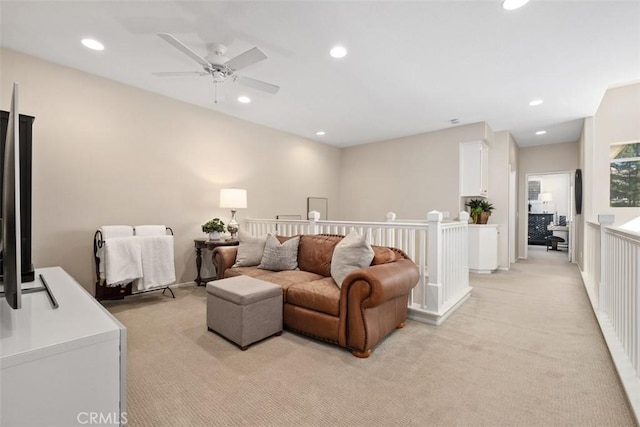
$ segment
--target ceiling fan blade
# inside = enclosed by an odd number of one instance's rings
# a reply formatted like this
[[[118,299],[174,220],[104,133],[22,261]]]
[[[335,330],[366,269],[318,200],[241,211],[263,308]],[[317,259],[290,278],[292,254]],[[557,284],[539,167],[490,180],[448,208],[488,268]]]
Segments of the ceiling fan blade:
[[[275,94],[279,91],[280,87],[275,85],[258,80],[252,78],[241,76],[236,76],[234,80],[243,85],[256,89],[261,90],[268,93]]]
[[[152,74],[156,76],[165,77],[169,77],[190,76],[206,76],[210,74],[206,72],[194,71],[189,71],[187,72],[153,72]]]
[[[234,71],[241,69],[253,64],[261,61],[268,58],[259,48],[255,47],[227,61],[224,65]]]
[[[158,36],[196,61],[204,67],[209,69],[210,65],[209,62],[182,43],[170,34],[166,33],[159,33]]]

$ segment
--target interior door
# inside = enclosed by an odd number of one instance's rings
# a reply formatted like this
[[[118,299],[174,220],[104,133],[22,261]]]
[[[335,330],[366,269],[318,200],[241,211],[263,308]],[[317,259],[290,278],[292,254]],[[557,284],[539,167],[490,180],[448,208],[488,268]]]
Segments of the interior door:
[[[517,224],[517,207],[518,203],[516,195],[516,171],[511,169],[512,166],[510,165],[509,197],[510,204],[509,211],[509,257],[510,263],[516,263],[516,246]]]

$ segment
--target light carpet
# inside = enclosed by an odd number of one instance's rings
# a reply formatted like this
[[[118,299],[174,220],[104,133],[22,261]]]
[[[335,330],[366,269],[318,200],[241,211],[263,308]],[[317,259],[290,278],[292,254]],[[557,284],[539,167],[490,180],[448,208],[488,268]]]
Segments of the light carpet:
[[[566,262],[566,253],[546,253],[543,248],[530,247],[529,260],[517,262],[509,272],[471,276],[473,290],[471,298],[439,328],[411,321],[377,346],[369,359],[358,359],[343,349],[288,332],[261,342],[244,351],[206,329],[205,287],[177,287],[175,300],[153,293],[104,304],[128,328],[128,417],[130,426],[391,426],[636,426],[589,303],[576,266]]]

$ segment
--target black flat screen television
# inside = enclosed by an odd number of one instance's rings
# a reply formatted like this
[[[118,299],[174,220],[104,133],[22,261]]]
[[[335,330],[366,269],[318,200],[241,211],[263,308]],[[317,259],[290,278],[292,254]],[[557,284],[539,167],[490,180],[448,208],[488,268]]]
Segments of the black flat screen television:
[[[9,306],[15,309],[21,308],[21,285],[22,281],[21,274],[22,267],[21,258],[21,228],[20,223],[21,219],[20,200],[20,154],[19,131],[18,94],[18,85],[14,83],[12,98],[3,150],[2,175],[2,232],[0,240],[0,246],[2,257],[3,277],[2,275],[3,294]]]
[[[15,114],[19,121],[17,139],[19,144],[20,166],[19,175],[20,181],[20,230],[21,242],[22,282],[32,282],[34,278],[34,269],[32,259],[32,141],[34,117],[22,114]],[[0,189],[3,187],[3,177],[4,165],[3,156],[8,127],[10,113],[6,111],[0,111]],[[3,273],[2,256],[0,251],[0,282],[2,281]],[[2,198],[0,190],[0,218],[2,218]]]

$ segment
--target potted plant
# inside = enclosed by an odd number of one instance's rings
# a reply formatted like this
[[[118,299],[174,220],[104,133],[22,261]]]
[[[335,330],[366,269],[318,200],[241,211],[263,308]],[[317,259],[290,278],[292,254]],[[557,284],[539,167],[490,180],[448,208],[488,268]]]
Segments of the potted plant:
[[[225,228],[225,223],[218,218],[213,218],[202,225],[202,231],[209,234],[209,238],[212,240],[220,240],[220,233],[224,232]]]
[[[469,207],[469,214],[473,221],[473,224],[486,224],[490,215],[494,208],[493,204],[484,199],[471,199],[464,205]]]
[[[482,209],[482,211],[480,217],[480,224],[487,224],[488,220],[491,215],[494,208],[493,204],[489,202],[486,200],[482,200],[480,205]]]

